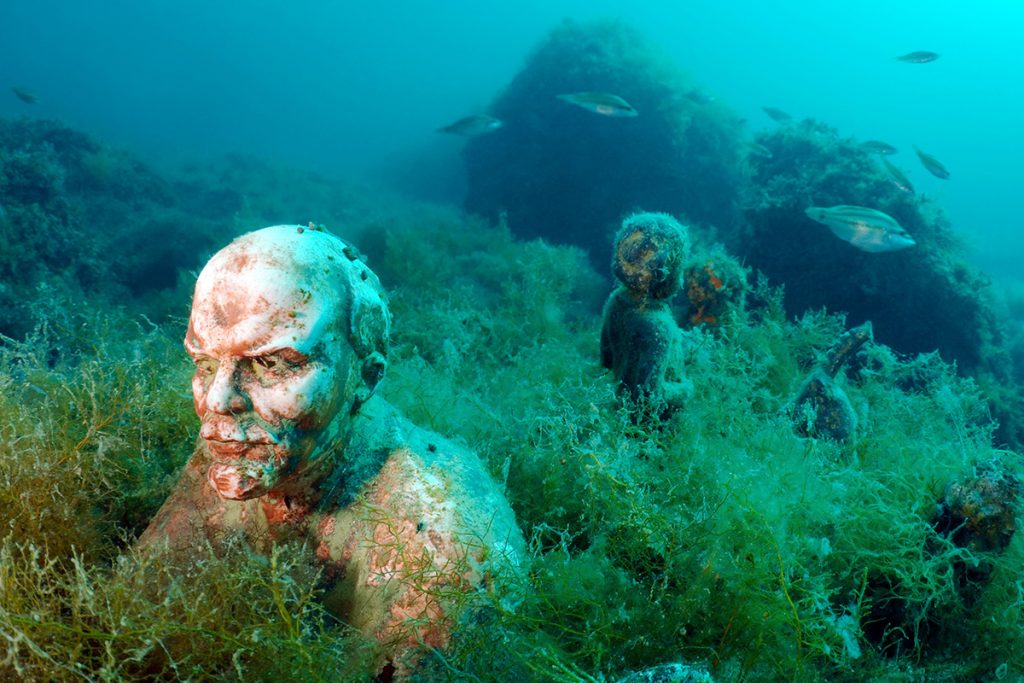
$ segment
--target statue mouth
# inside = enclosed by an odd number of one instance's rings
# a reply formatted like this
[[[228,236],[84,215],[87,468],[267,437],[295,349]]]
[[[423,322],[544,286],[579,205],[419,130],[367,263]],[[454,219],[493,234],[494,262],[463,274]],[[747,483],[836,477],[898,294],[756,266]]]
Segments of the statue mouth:
[[[255,442],[233,441],[223,441],[212,439],[206,439],[206,443],[210,451],[216,458],[225,459],[233,459],[238,458],[246,454],[250,451],[270,444]]]
[[[222,498],[230,500],[244,500],[260,496],[267,492],[270,483],[276,479],[271,473],[263,472],[257,464],[215,464],[208,469],[207,478],[210,485],[217,494]]]

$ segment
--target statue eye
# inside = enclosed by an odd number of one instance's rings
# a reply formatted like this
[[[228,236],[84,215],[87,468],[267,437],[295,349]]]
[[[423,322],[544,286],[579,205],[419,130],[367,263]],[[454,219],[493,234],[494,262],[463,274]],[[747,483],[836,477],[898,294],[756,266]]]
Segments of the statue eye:
[[[274,355],[269,355],[263,356],[254,357],[252,360],[255,365],[266,370],[272,370],[270,371],[281,369],[283,365],[283,361]]]
[[[210,377],[216,373],[218,365],[217,361],[211,358],[203,356],[198,356],[193,359],[197,374],[204,377]]]
[[[259,377],[281,377],[290,371],[300,369],[306,362],[306,357],[288,349],[284,349],[279,351],[251,357],[250,361],[253,372]]]

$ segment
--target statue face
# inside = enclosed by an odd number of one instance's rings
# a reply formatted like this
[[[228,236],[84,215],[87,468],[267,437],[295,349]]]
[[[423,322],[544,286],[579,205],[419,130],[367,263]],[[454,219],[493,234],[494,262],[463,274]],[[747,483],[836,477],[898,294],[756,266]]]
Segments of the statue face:
[[[614,275],[627,287],[638,294],[664,300],[674,295],[680,286],[683,260],[688,249],[688,242],[684,228],[673,218],[665,214],[641,213],[628,217],[617,235],[612,267]]]
[[[337,270],[327,260],[332,252],[320,242],[336,238],[290,226],[277,226],[243,236],[214,256],[198,278],[185,346],[197,367],[192,382],[195,410],[201,421],[200,437],[204,439],[213,463],[208,472],[209,482],[222,498],[241,500],[256,497],[273,490],[288,494],[289,486],[302,485],[304,475],[344,436],[359,380],[358,361],[347,336],[345,290],[337,281]]]
[[[667,254],[658,239],[637,229],[621,239],[616,250],[616,262],[624,281],[633,289],[646,292],[651,288],[651,284],[664,268]]]

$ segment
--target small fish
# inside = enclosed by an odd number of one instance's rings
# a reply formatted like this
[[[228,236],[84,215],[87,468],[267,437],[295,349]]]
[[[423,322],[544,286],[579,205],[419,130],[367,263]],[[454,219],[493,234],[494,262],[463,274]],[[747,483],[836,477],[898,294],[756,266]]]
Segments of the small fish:
[[[615,117],[634,117],[639,114],[632,106],[619,96],[602,92],[579,92],[575,93],[557,95],[558,99],[583,108],[589,111],[606,116]]]
[[[839,205],[830,208],[810,207],[805,212],[808,217],[827,226],[836,236],[863,251],[877,253],[905,249],[915,245],[913,238],[890,216],[880,211],[865,207],[845,205]]]
[[[943,164],[934,157],[922,151],[915,146],[914,149],[918,156],[923,166],[931,173],[935,176],[941,179],[948,179],[950,175],[949,171],[945,168]]]
[[[502,121],[494,117],[484,114],[477,114],[464,117],[446,126],[436,129],[437,132],[454,134],[471,137],[495,131],[503,125]]]
[[[33,104],[37,103],[39,99],[37,94],[33,91],[24,87],[14,86],[10,89],[18,99],[27,104]]]
[[[792,116],[786,112],[777,108],[764,106],[766,107],[762,107],[763,111],[773,120],[777,122],[792,121]]]
[[[884,155],[890,155],[895,154],[899,151],[894,146],[885,142],[878,140],[870,140],[860,143],[860,148],[870,153]]]
[[[914,193],[914,189],[911,183],[904,173],[884,156],[881,159],[892,179],[892,182],[902,191],[912,194]]]
[[[694,103],[703,105],[712,103],[717,99],[698,89],[692,89],[685,94],[685,97]]]
[[[913,51],[895,58],[898,60],[910,63],[926,63],[934,61],[939,58],[940,54],[930,51]]]

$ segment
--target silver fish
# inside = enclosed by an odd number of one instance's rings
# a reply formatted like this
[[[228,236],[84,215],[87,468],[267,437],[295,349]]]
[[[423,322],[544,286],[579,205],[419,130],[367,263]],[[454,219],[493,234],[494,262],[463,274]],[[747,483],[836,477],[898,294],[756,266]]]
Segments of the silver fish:
[[[437,132],[454,134],[469,137],[480,135],[491,132],[499,128],[504,124],[499,119],[485,114],[477,114],[464,117],[446,126],[436,129]]]
[[[763,111],[773,120],[777,122],[784,122],[792,120],[792,116],[788,113],[778,108],[765,106],[766,107],[762,107]]]
[[[33,104],[37,103],[39,99],[37,94],[33,91],[27,88],[19,86],[14,86],[10,89],[18,99],[27,104]]]
[[[949,171],[945,168],[943,164],[934,157],[922,151],[915,146],[914,149],[918,156],[923,166],[931,173],[935,176],[941,179],[948,179],[950,175]]]
[[[939,58],[940,54],[930,51],[915,51],[899,56],[895,59],[902,61],[912,63],[926,63],[934,61]]]
[[[911,183],[904,173],[884,156],[881,159],[892,179],[892,182],[902,191],[912,194],[914,193],[914,189]]]
[[[913,238],[890,216],[880,211],[865,207],[845,205],[839,205],[830,208],[810,207],[805,212],[808,217],[827,226],[836,236],[863,251],[875,253],[901,250],[915,245]]]
[[[685,97],[695,103],[702,105],[709,104],[717,100],[716,98],[698,89],[692,89],[685,94]]]
[[[598,114],[611,117],[633,117],[639,114],[628,102],[616,95],[602,92],[588,92],[581,92],[556,95],[559,99]]]
[[[868,140],[859,144],[860,148],[870,153],[884,155],[890,155],[895,154],[899,151],[894,146],[883,141],[877,140]]]

